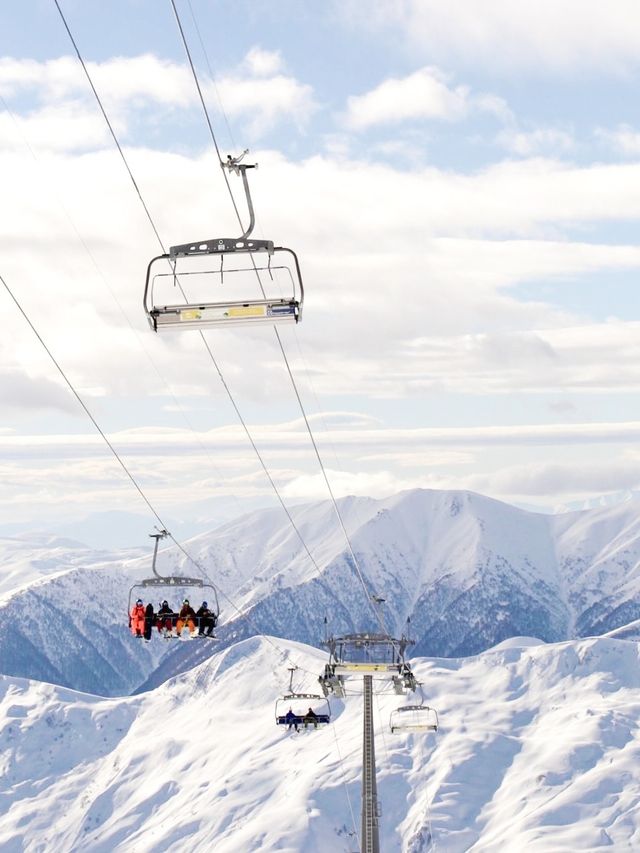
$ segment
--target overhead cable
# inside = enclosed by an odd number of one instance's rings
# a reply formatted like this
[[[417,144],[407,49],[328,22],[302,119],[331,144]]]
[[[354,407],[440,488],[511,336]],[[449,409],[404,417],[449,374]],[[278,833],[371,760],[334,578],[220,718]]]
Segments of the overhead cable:
[[[274,331],[308,432],[326,484],[329,492],[334,509],[347,544],[348,549],[353,561],[353,567],[361,584],[369,605],[384,634],[386,632],[383,620],[373,601],[358,560],[352,545],[330,483],[304,407],[278,330],[274,326]],[[209,113],[204,98],[196,69],[192,58],[175,0],[170,1],[193,77],[207,125],[220,165],[224,165]],[[242,221],[231,189],[229,180],[225,169],[223,169],[225,181],[240,227],[243,228]],[[265,293],[252,255],[252,261],[263,297]]]

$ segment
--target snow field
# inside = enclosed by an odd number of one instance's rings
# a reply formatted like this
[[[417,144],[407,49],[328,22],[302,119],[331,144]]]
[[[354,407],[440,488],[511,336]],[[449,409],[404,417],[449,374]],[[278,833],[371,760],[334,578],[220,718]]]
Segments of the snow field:
[[[357,680],[346,700],[332,700],[334,723],[317,731],[290,733],[274,724],[275,698],[288,690],[288,665],[298,664],[294,687],[313,693],[326,656],[318,650],[288,641],[255,637],[233,646],[147,694],[119,699],[102,699],[49,685],[5,676],[0,679],[0,804],[0,848],[4,851],[91,851],[212,850],[228,853],[280,851],[322,853],[358,850],[347,790],[359,833],[362,703]],[[429,851],[590,851],[607,846],[620,852],[640,849],[640,667],[636,643],[599,638],[549,645],[513,641],[470,659],[415,659],[414,667],[429,703],[438,709],[441,725],[438,735],[391,735],[387,728],[390,711],[404,700],[391,694],[375,696],[379,795],[382,803],[381,846],[385,853],[425,853]]]

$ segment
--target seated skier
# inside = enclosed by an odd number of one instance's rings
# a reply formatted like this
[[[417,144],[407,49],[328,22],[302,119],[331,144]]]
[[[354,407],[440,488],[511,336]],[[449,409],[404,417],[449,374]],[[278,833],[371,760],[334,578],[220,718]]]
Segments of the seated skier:
[[[172,609],[168,604],[167,600],[164,599],[157,613],[157,627],[159,632],[162,632],[165,637],[170,637],[172,632],[173,620],[175,615]]]
[[[129,627],[132,633],[135,637],[142,638],[145,622],[145,608],[142,599],[138,599],[131,610],[129,617]]]
[[[318,724],[318,716],[310,706],[308,710],[303,719],[304,726],[306,729],[308,725],[312,723],[317,730]]]
[[[201,606],[196,613],[199,627],[198,636],[214,637],[213,633],[216,623],[216,615],[208,607],[208,603],[204,600]]]
[[[285,724],[288,724],[288,730],[291,730],[292,727],[294,727],[296,732],[299,732],[298,725],[298,719],[297,715],[293,712],[291,706],[285,716]]]
[[[176,627],[178,636],[181,635],[184,625],[186,624],[191,636],[195,636],[196,632],[196,614],[192,607],[191,607],[188,599],[184,599],[183,604],[178,616]]]

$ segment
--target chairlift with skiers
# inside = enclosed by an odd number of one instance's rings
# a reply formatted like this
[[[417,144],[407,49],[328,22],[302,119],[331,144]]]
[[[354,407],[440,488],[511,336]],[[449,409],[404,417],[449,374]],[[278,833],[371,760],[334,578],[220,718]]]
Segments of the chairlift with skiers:
[[[138,581],[130,588],[128,602],[128,614],[132,613],[132,601],[141,599],[143,590],[147,591],[161,589],[164,595],[166,590],[181,590],[196,589],[206,591],[207,598],[214,602],[214,606],[210,608],[217,622],[219,614],[219,606],[216,588],[210,583],[201,578],[178,575],[163,576],[158,573],[156,566],[159,541],[170,535],[165,529],[148,535],[155,540],[152,564],[153,577],[148,577]]]
[[[331,718],[331,709],[328,699],[317,694],[298,692],[293,689],[293,677],[297,667],[289,667],[289,692],[277,699],[275,709],[275,720],[277,725],[292,727],[297,730],[311,726],[316,727],[330,723]]]

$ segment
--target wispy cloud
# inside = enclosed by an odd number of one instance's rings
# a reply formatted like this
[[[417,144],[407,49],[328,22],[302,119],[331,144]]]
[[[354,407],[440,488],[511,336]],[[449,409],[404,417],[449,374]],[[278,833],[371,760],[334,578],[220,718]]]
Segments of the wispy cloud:
[[[640,155],[640,131],[636,130],[630,126],[625,124],[620,124],[615,129],[599,128],[596,131],[596,137],[615,153],[626,157],[635,158]]]
[[[353,26],[373,28],[388,37],[389,31],[401,31],[411,52],[448,64],[454,63],[491,70],[522,69],[541,75],[560,72],[571,74],[586,70],[617,74],[638,66],[640,59],[640,8],[634,0],[619,0],[613,5],[604,4],[598,0],[540,0],[535,4],[522,0],[483,0],[482,4],[461,0],[395,0],[389,3],[381,3],[374,0],[342,0],[335,13]]]

